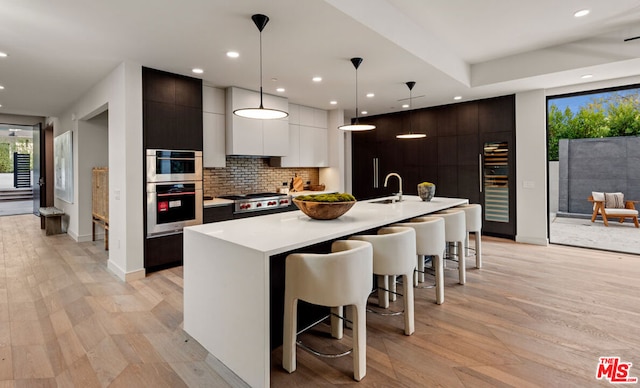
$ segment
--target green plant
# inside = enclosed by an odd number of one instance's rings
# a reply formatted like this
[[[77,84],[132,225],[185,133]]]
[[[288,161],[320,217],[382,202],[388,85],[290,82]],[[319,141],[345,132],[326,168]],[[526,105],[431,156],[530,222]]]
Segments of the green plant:
[[[348,202],[357,201],[353,195],[346,193],[329,193],[327,194],[323,194],[303,195],[294,198],[301,201],[320,202]]]
[[[419,186],[435,186],[435,184],[430,182],[422,182],[417,185]]]

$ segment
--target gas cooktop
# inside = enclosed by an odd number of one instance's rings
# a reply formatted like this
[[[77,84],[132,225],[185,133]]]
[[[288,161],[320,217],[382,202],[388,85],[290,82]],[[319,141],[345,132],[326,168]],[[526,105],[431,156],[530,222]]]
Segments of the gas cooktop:
[[[277,208],[286,207],[291,205],[291,196],[285,194],[269,192],[261,193],[239,194],[219,196],[219,198],[234,200],[234,213],[238,213],[273,209]]]

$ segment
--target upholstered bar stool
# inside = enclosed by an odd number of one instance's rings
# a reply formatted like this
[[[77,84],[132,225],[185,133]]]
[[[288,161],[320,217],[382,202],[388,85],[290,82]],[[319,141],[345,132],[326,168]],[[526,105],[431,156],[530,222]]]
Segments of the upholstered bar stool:
[[[378,295],[379,307],[389,308],[389,292],[396,293],[395,287],[389,288],[389,278],[395,286],[395,275],[402,276],[403,281],[404,321],[404,335],[410,335],[415,331],[414,314],[413,275],[415,266],[416,244],[416,234],[414,229],[406,227],[385,227],[378,230],[377,235],[358,235],[348,238],[352,240],[358,240],[370,242],[373,247],[373,274],[378,276]]]
[[[351,310],[349,314],[353,321],[353,359],[354,379],[360,381],[366,375],[366,304],[373,285],[373,252],[372,245],[366,241],[341,240],[333,242],[330,254],[317,254],[299,253],[287,255],[285,273],[284,322],[283,335],[283,368],[291,373],[296,370],[297,307],[299,299],[313,304],[330,307],[333,313],[341,313],[343,305]],[[332,335],[338,339],[342,337],[342,324],[336,329],[337,319],[331,319]]]
[[[418,269],[414,278],[414,284],[417,285],[418,281],[417,275],[422,275],[424,278],[424,260],[425,256],[433,256],[432,262],[435,272],[436,304],[442,304],[444,301],[444,280],[443,265],[445,246],[445,222],[443,218],[431,216],[425,216],[412,219],[408,222],[392,224],[392,226],[410,227],[414,229],[416,234],[416,252],[418,259],[417,265]]]
[[[465,213],[465,221],[467,234],[465,238],[465,253],[469,252],[470,244],[469,233],[474,233],[475,243],[475,252],[476,268],[482,268],[481,245],[482,213],[482,206],[479,204],[467,204],[455,207],[454,209],[462,209]]]
[[[459,284],[465,284],[466,280],[465,254],[464,249],[465,235],[467,235],[466,228],[466,219],[464,210],[447,209],[433,214],[436,216],[441,217],[445,220],[445,241],[449,244],[453,244],[458,259]],[[449,259],[452,253],[450,252]]]

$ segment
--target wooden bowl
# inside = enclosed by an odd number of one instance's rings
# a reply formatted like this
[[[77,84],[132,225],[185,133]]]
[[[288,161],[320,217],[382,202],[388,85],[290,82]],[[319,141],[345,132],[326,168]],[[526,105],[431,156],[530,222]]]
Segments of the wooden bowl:
[[[294,198],[293,201],[296,206],[304,213],[312,219],[327,220],[335,219],[346,213],[357,201],[339,202],[324,202],[302,201]]]

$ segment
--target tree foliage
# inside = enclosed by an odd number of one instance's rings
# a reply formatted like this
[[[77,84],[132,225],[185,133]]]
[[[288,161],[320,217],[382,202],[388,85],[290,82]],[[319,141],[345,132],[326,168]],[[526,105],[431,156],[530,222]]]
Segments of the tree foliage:
[[[559,160],[558,148],[559,140],[564,139],[595,138],[615,136],[640,136],[640,96],[638,92],[624,95],[614,92],[605,97],[597,98],[592,98],[590,102],[580,108],[575,114],[567,107],[563,112],[552,102],[549,108],[548,119],[548,146],[549,160]]]

